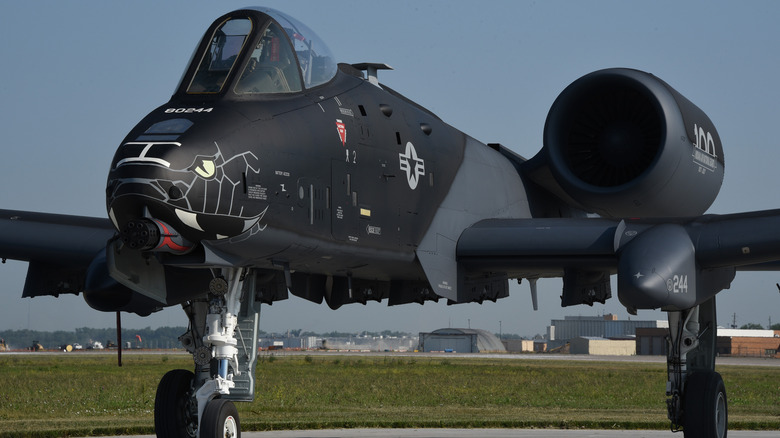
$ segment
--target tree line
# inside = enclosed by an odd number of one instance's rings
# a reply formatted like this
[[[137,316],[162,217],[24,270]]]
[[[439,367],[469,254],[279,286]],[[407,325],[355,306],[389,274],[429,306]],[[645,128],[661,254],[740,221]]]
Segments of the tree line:
[[[94,342],[100,342],[105,347],[118,345],[117,332],[115,328],[90,328],[84,327],[69,331],[41,331],[24,329],[20,330],[0,330],[0,336],[5,342],[9,349],[25,349],[39,343],[45,350],[55,350],[67,345],[79,344],[85,349],[91,347]],[[122,329],[121,337],[124,348],[129,341],[130,348],[163,349],[180,348],[178,337],[186,331],[186,327],[162,327],[155,329],[147,328],[141,329]]]
[[[760,324],[754,323],[749,323],[741,326],[740,329],[762,330],[765,328]],[[780,323],[775,323],[777,324],[773,324],[767,329],[774,330],[780,330]]]

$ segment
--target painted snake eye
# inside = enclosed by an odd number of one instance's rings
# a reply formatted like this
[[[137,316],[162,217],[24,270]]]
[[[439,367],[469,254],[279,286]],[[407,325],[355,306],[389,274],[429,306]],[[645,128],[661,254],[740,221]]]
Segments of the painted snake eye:
[[[200,176],[205,179],[210,179],[214,177],[216,168],[215,164],[213,160],[202,160],[200,165],[195,168],[195,172]]]

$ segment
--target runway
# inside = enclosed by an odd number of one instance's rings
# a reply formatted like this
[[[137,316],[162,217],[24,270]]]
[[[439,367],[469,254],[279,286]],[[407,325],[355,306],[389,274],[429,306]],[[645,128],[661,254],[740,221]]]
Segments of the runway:
[[[663,438],[682,437],[682,434],[674,434],[668,431],[624,430],[568,430],[546,429],[334,429],[326,430],[273,431],[265,432],[242,432],[242,438],[511,438]],[[729,430],[729,438],[777,438],[779,431],[733,431]],[[155,438],[150,436],[126,436],[122,438]]]

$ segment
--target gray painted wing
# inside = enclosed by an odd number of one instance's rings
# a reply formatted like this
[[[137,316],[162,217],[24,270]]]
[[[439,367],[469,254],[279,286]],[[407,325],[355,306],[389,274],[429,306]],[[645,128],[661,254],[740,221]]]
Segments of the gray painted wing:
[[[465,230],[457,242],[457,259],[462,276],[505,274],[508,278],[564,277],[563,306],[602,301],[610,296],[608,275],[618,274],[618,294],[623,304],[632,309],[687,309],[705,301],[730,285],[736,270],[777,270],[780,265],[780,209],[727,215],[709,215],[693,218],[626,220],[592,218],[574,219],[492,219],[482,221]]]
[[[541,270],[553,272],[569,265],[594,265],[615,270],[620,252],[637,236],[658,225],[675,224],[684,228],[695,249],[697,265],[702,268],[735,267],[739,270],[767,269],[780,268],[777,263],[780,259],[780,209],[724,215],[707,215],[695,218],[654,219],[650,220],[634,219],[626,220],[595,218],[499,219],[484,220],[463,231],[458,241],[457,256],[459,262],[474,265],[513,267],[516,272]],[[669,242],[658,241],[656,245],[663,246]]]
[[[30,262],[23,296],[57,295],[61,293],[78,293],[83,289],[87,269],[97,254],[105,250],[107,241],[114,236],[114,229],[109,219],[8,210],[0,210],[0,258]]]

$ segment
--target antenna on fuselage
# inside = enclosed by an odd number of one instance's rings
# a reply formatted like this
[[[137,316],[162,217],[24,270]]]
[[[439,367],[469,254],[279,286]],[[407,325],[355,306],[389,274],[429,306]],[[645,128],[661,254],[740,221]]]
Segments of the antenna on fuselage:
[[[374,85],[379,86],[377,70],[393,70],[392,67],[384,63],[356,63],[351,66],[359,70],[367,72],[367,79],[370,83]]]

